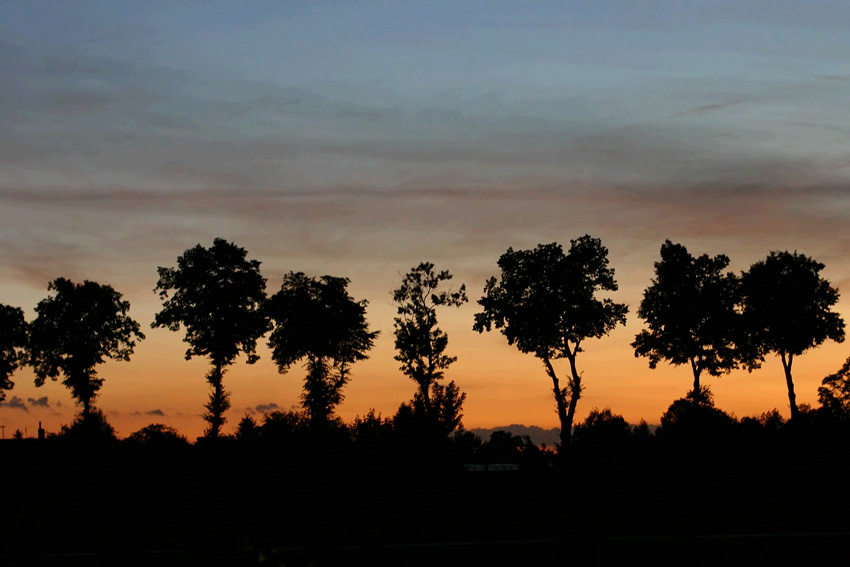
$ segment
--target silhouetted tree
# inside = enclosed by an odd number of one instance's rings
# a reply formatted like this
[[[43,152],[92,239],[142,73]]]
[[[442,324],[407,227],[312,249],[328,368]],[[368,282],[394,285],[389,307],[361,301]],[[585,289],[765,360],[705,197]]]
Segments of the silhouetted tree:
[[[773,409],[766,412],[764,412],[757,418],[759,423],[764,429],[772,431],[778,431],[786,424],[784,419],[776,408]]]
[[[649,425],[646,421],[642,419],[638,424],[632,427],[632,437],[636,439],[643,440],[648,439],[653,436],[653,432]]]
[[[231,365],[241,352],[245,354],[247,363],[252,364],[260,358],[256,354],[256,342],[270,328],[262,308],[266,298],[265,291],[266,280],[260,275],[260,261],[247,259],[247,251],[221,238],[216,238],[211,248],[205,248],[198,244],[177,258],[177,268],[158,267],[159,279],[155,289],[163,301],[163,308],[155,317],[152,327],[165,327],[172,331],[179,331],[182,325],[187,329],[183,341],[190,345],[185,354],[187,361],[194,356],[204,356],[210,359],[212,367],[206,378],[212,388],[204,417],[209,426],[205,434],[212,438],[218,437],[225,422],[224,413],[230,406],[229,395],[222,385],[225,367]]]
[[[521,460],[525,446],[533,446],[533,444],[528,436],[515,435],[508,431],[502,430],[498,430],[492,432],[488,441],[482,444],[479,448],[477,452],[479,459],[491,463],[517,463]]]
[[[452,451],[454,454],[455,462],[459,462],[465,464],[471,462],[482,444],[482,439],[477,435],[460,427],[449,437]],[[532,446],[538,450],[537,446],[532,443]]]
[[[844,323],[840,315],[829,310],[838,302],[839,292],[819,275],[824,265],[803,254],[772,251],[766,259],[755,263],[743,274],[741,279],[743,318],[748,336],[745,364],[751,370],[759,368],[768,352],[780,355],[785,374],[792,419],[799,414],[793,385],[792,368],[794,358],[830,339],[840,342],[844,340]]]
[[[172,427],[159,423],[154,423],[148,425],[133,433],[125,440],[128,444],[143,447],[167,451],[183,450],[189,447],[189,443],[187,439]]]
[[[287,435],[303,430],[307,424],[307,420],[303,413],[295,411],[275,411],[264,414],[261,428],[263,436],[272,437],[282,434]]]
[[[307,372],[302,397],[302,404],[314,426],[323,426],[330,422],[334,409],[343,399],[342,390],[350,378],[350,367],[354,362],[365,359],[379,332],[370,332],[365,317],[366,300],[354,301],[347,292],[348,279],[329,276],[311,278],[300,272],[290,272],[284,276],[280,290],[269,299],[267,312],[274,324],[268,343],[272,351],[272,357],[281,373],[286,373],[294,363],[304,359]]]
[[[576,442],[595,448],[603,448],[608,449],[612,446],[623,446],[632,435],[631,427],[621,415],[615,414],[608,408],[601,409],[594,408],[582,423],[575,426],[574,436]]]
[[[401,427],[412,426],[421,429],[420,433],[432,434],[438,437],[445,437],[455,432],[463,429],[462,420],[462,407],[466,397],[453,380],[445,385],[435,383],[431,386],[428,409],[422,398],[422,391],[415,392],[412,402],[402,404],[394,420],[403,422]]]
[[[263,443],[276,449],[288,451],[309,449],[311,444],[315,445],[315,439],[311,439],[309,432],[310,428],[309,418],[303,412],[295,411],[275,411],[264,414],[259,430],[259,438]],[[325,440],[320,438],[318,447],[311,447],[316,450],[328,450]]]
[[[436,383],[432,385],[431,402],[431,412],[436,418],[438,427],[447,434],[451,434],[457,430],[463,428],[462,421],[462,407],[467,395],[458,388],[453,380],[445,385]]]
[[[29,327],[28,358],[34,369],[36,386],[42,386],[47,378],[55,380],[62,374],[64,384],[78,403],[83,405],[83,422],[92,410],[92,403],[103,384],[103,379],[96,374],[95,367],[108,359],[128,361],[138,340],[144,339],[138,323],[127,315],[131,304],[110,286],[88,281],[76,284],[64,278],[58,278],[48,285],[48,290],[56,293],[40,301],[35,308],[36,317]]]
[[[372,408],[362,417],[356,416],[350,428],[351,437],[358,449],[372,457],[392,458],[392,444],[394,437],[394,425],[392,419],[384,418]]]
[[[768,447],[765,443],[768,441],[775,441],[779,438],[779,434],[785,427],[785,421],[776,408],[756,416],[741,418],[738,422],[738,429],[736,433],[739,444],[742,440],[754,444],[750,446],[744,445],[745,450],[752,450],[753,448],[764,449]]]
[[[657,432],[661,436],[667,438],[673,437],[685,439],[691,441],[703,441],[729,434],[735,424],[735,420],[723,411],[715,407],[713,396],[708,386],[703,386],[700,391],[691,391],[683,398],[674,401],[662,416],[660,427]]]
[[[500,281],[493,277],[486,283],[483,297],[478,301],[484,311],[475,315],[474,331],[482,332],[495,327],[522,352],[531,353],[542,361],[551,380],[561,427],[562,449],[568,446],[577,403],[583,389],[576,362],[585,340],[605,336],[619,324],[625,324],[627,306],[608,299],[595,299],[598,291],[617,291],[613,268],[608,267],[607,250],[598,239],[586,235],[571,241],[570,251],[565,255],[559,243],[539,245],[533,250],[516,251],[510,249],[497,261],[502,273]],[[571,368],[567,387],[563,389],[551,361],[566,357]]]
[[[648,356],[650,368],[655,369],[659,361],[666,360],[674,365],[689,364],[693,374],[693,392],[701,391],[700,377],[704,371],[711,376],[719,376],[729,372],[738,366],[738,354],[736,334],[740,332],[739,314],[736,310],[738,299],[738,278],[732,273],[723,273],[729,264],[729,258],[724,255],[712,257],[705,254],[698,257],[691,256],[685,247],[667,240],[661,247],[661,261],[655,263],[655,277],[646,289],[637,315],[645,320],[649,329],[639,332],[631,346],[635,349],[635,356]]]
[[[253,441],[259,438],[260,433],[260,429],[255,419],[249,415],[245,415],[240,421],[237,427],[235,436],[238,441]]]
[[[362,417],[356,416],[351,426],[352,436],[356,442],[369,442],[389,436],[392,432],[392,420],[388,418],[384,418],[373,408],[372,408]]]
[[[822,380],[822,385],[818,389],[818,395],[819,401],[824,411],[836,417],[850,418],[850,358],[848,358],[840,369],[836,373],[829,375]]]
[[[0,401],[4,401],[6,397],[6,391],[13,388],[14,384],[11,380],[11,375],[26,361],[25,352],[27,341],[27,324],[22,309],[0,304]]]
[[[114,429],[108,422],[104,414],[100,409],[92,408],[87,412],[82,412],[76,416],[71,425],[63,425],[59,434],[62,439],[75,443],[92,444],[96,445],[101,444],[110,444],[117,441]]]
[[[414,398],[414,407],[421,403],[421,410],[426,416],[432,413],[432,398],[439,393],[430,389],[444,376],[444,372],[456,359],[445,354],[448,342],[448,335],[437,327],[436,309],[441,306],[459,307],[468,300],[464,284],[457,291],[449,290],[437,291],[441,283],[453,279],[448,271],[435,272],[433,263],[423,262],[405,274],[400,287],[393,291],[393,298],[397,305],[397,316],[394,320],[395,348],[398,352],[394,358],[402,364],[401,371],[419,385],[419,392]],[[461,405],[466,395],[461,393],[457,400]],[[453,392],[458,390],[453,381],[449,388]],[[439,391],[445,400],[446,389]]]

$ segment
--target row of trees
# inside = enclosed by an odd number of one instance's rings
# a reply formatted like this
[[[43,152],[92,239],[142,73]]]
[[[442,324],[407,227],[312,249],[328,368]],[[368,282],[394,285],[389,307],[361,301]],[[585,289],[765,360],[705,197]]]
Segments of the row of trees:
[[[248,259],[246,250],[222,239],[215,239],[210,249],[197,245],[178,257],[176,267],[159,267],[156,289],[164,305],[150,326],[185,332],[186,360],[197,356],[209,358],[210,369],[206,376],[211,390],[204,417],[208,424],[207,436],[219,437],[230,401],[222,380],[228,368],[242,354],[250,365],[258,360],[257,341],[267,334],[273,360],[282,374],[301,361],[306,371],[301,402],[313,428],[327,426],[334,418],[334,409],[343,399],[343,387],[349,382],[352,363],[365,359],[379,332],[370,331],[365,317],[367,301],[352,299],[347,290],[349,279],[330,276],[310,277],[300,272],[286,273],[276,294],[266,296],[266,280],[260,273],[260,261]],[[24,364],[33,366],[37,386],[60,376],[82,408],[83,417],[89,416],[103,382],[95,368],[107,359],[128,360],[138,341],[145,338],[137,322],[128,316],[129,303],[110,286],[87,281],[80,285],[60,277],[49,284],[48,290],[55,293],[37,304],[35,320],[28,324],[21,309],[0,305],[0,401],[13,386],[11,374]],[[453,277],[448,271],[436,272],[432,263],[422,263],[406,274],[393,296],[399,308],[395,323],[396,346],[402,372],[416,382],[419,387],[406,409],[418,418],[450,424],[450,431],[459,425],[464,395],[453,381],[445,385],[439,383],[445,371],[456,359],[445,354],[449,337],[437,327],[436,308],[442,306],[458,306],[467,301],[464,285],[458,291],[437,289]]]
[[[689,364],[693,375],[693,393],[701,392],[701,375],[719,376],[742,366],[750,371],[761,367],[767,354],[778,355],[783,365],[792,419],[799,414],[792,374],[793,360],[798,356],[830,339],[840,342],[844,340],[844,320],[831,309],[839,299],[839,291],[820,275],[824,265],[798,252],[775,251],[739,275],[724,271],[730,262],[726,255],[692,257],[683,245],[671,243],[668,239],[661,249],[661,260],[655,264],[656,277],[646,290],[638,315],[646,321],[648,328],[639,334],[632,345],[637,356],[647,356],[653,369],[661,359],[676,364]]]
[[[794,358],[830,339],[840,342],[844,340],[844,321],[831,308],[838,302],[838,291],[819,275],[824,265],[798,252],[774,251],[739,275],[726,271],[730,261],[726,255],[693,257],[684,246],[667,241],[661,247],[661,260],[655,263],[655,277],[645,291],[637,314],[648,326],[631,343],[637,357],[648,357],[650,369],[663,360],[675,365],[689,364],[693,375],[693,389],[688,399],[697,404],[709,402],[708,391],[699,381],[703,373],[716,377],[742,366],[750,371],[759,368],[768,354],[778,354],[783,364],[792,419],[799,414],[792,376]],[[575,360],[586,339],[604,336],[620,324],[624,324],[628,306],[595,297],[598,292],[618,290],[613,271],[608,265],[607,252],[599,240],[587,235],[573,241],[566,255],[559,244],[540,245],[533,250],[520,251],[508,250],[500,259],[501,279],[492,278],[486,283],[481,313],[477,314],[474,328],[480,332],[496,327],[520,350],[541,359],[551,380],[561,426],[562,447],[569,441],[576,405],[583,388]],[[566,388],[562,388],[551,360],[566,357],[570,369]],[[839,392],[828,376],[820,395]]]
[[[207,436],[219,437],[230,402],[222,378],[241,353],[249,364],[257,361],[256,344],[267,332],[273,360],[282,374],[300,362],[306,369],[302,404],[313,428],[331,423],[355,362],[365,359],[379,332],[370,331],[364,315],[367,304],[348,295],[346,278],[287,273],[275,295],[268,296],[258,260],[248,259],[246,250],[220,238],[209,248],[196,245],[178,257],[176,267],[159,267],[156,289],[164,305],[151,326],[185,331],[186,359],[198,356],[209,358],[210,399],[206,406]],[[819,275],[824,265],[796,252],[773,252],[741,274],[727,272],[728,256],[692,256],[684,246],[667,241],[661,246],[661,256],[637,313],[647,324],[632,343],[636,356],[648,357],[651,369],[663,360],[675,365],[689,364],[693,375],[692,401],[699,404],[709,398],[700,377],[721,375],[739,367],[755,370],[771,352],[783,362],[792,417],[799,415],[791,372],[794,358],[829,339],[844,340],[844,321],[830,309],[838,302],[838,291]],[[618,287],[602,241],[587,235],[572,241],[566,253],[557,242],[517,251],[510,249],[497,261],[502,274],[487,280],[472,329],[481,332],[498,329],[513,346],[540,359],[552,383],[564,448],[569,442],[577,404],[584,387],[577,360],[588,339],[602,337],[626,321],[628,307],[601,295]],[[138,324],[128,316],[129,304],[112,287],[87,281],[80,285],[59,277],[47,288],[55,293],[37,304],[35,319],[28,324],[21,309],[0,305],[0,396],[13,385],[9,377],[20,365],[32,364],[38,385],[61,376],[86,416],[103,382],[94,369],[107,358],[128,361],[138,340],[144,339]],[[465,288],[443,290],[452,275],[424,262],[409,271],[392,295],[398,307],[393,330],[400,370],[418,385],[414,397],[400,409],[450,432],[459,425],[465,395],[454,382],[440,383],[455,358],[447,354],[448,337],[437,325],[437,308],[458,307],[468,301]],[[820,395],[833,398],[833,407],[848,403],[850,362],[839,373],[824,380]],[[564,385],[552,362],[566,358],[570,366]]]

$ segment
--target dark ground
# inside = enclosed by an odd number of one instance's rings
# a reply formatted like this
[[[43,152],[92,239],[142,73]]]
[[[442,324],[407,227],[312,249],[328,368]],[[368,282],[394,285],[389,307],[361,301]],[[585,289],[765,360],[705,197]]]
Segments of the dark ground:
[[[758,441],[690,446],[649,442],[622,447],[601,447],[574,451],[569,462],[533,463],[518,472],[468,472],[458,463],[409,453],[404,457],[316,450],[287,452],[233,445],[197,446],[178,451],[131,451],[127,449],[62,445],[58,440],[9,442],[0,445],[0,478],[5,494],[4,519],[0,535],[0,565],[315,565],[565,565],[682,564],[693,565],[821,563],[845,556],[850,540],[850,492],[847,488],[848,455],[846,443],[774,442]]]

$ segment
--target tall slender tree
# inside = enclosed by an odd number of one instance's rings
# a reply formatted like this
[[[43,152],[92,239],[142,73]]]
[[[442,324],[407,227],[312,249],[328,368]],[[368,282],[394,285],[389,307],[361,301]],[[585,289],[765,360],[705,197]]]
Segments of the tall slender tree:
[[[366,300],[356,301],[346,292],[349,279],[329,276],[311,278],[300,272],[290,272],[284,276],[280,290],[268,299],[267,312],[274,325],[268,341],[273,359],[281,373],[286,373],[293,364],[304,359],[307,372],[301,403],[307,412],[312,426],[321,428],[329,424],[333,417],[334,408],[343,400],[342,390],[350,378],[350,367],[354,362],[365,359],[379,333],[369,331],[365,316]]]
[[[662,359],[674,365],[688,364],[693,373],[693,392],[698,396],[703,391],[700,380],[703,373],[713,376],[725,375],[738,366],[740,335],[740,315],[737,310],[739,281],[734,273],[723,273],[729,264],[729,259],[725,254],[712,257],[705,254],[693,257],[684,246],[667,240],[661,247],[661,260],[655,263],[655,277],[646,289],[637,315],[646,321],[648,329],[640,332],[632,344],[636,355],[649,358],[649,366],[654,369]]]
[[[792,373],[792,365],[796,357],[830,339],[840,342],[844,341],[844,322],[840,315],[830,310],[839,300],[839,291],[819,275],[825,265],[805,255],[786,251],[772,251],[765,259],[755,263],[742,276],[742,296],[743,318],[748,337],[745,365],[751,370],[759,368],[767,354],[776,353],[782,361],[792,419],[799,415]]]
[[[6,391],[13,388],[14,384],[11,380],[12,374],[25,363],[25,349],[27,342],[27,325],[23,311],[19,308],[0,304],[0,401],[4,401],[6,397]]]
[[[42,386],[47,378],[55,380],[61,375],[65,386],[69,388],[74,399],[83,406],[83,420],[92,414],[92,404],[104,382],[94,369],[106,359],[129,360],[137,341],[144,339],[138,323],[127,315],[131,304],[110,286],[88,281],[78,285],[65,278],[58,278],[48,285],[48,290],[56,292],[38,303],[35,309],[36,317],[29,326],[28,357],[35,371],[35,386]]]
[[[561,450],[568,448],[577,403],[583,390],[582,376],[577,367],[577,358],[587,339],[602,337],[626,320],[627,306],[608,299],[597,299],[596,294],[602,291],[616,291],[618,287],[614,277],[614,270],[608,266],[608,252],[599,239],[586,235],[572,241],[567,255],[558,243],[539,245],[533,250],[509,250],[497,261],[502,273],[499,281],[494,276],[486,283],[483,296],[478,302],[484,310],[475,315],[474,331],[483,332],[496,328],[522,352],[531,353],[542,361],[551,380],[561,427]],[[570,370],[566,387],[562,388],[552,361],[562,358],[568,359]]]
[[[230,406],[229,395],[223,385],[223,377],[227,366],[231,365],[240,354],[245,353],[247,363],[252,364],[257,361],[256,342],[270,328],[264,310],[266,280],[260,275],[260,261],[247,259],[247,250],[217,237],[210,248],[204,248],[199,244],[187,250],[177,258],[177,268],[158,267],[159,280],[155,288],[163,302],[163,308],[155,317],[152,328],[165,327],[172,331],[179,331],[182,325],[186,330],[183,341],[190,345],[185,354],[187,361],[195,356],[209,357],[212,366],[206,377],[211,389],[204,417],[208,424],[207,436],[214,438],[219,436],[225,420],[224,414]]]
[[[445,371],[457,358],[445,355],[449,336],[437,326],[437,307],[459,307],[468,301],[464,284],[457,290],[438,290],[441,284],[452,279],[452,275],[447,271],[436,272],[432,263],[424,261],[404,275],[400,287],[393,291],[393,298],[397,305],[397,315],[394,320],[395,347],[397,351],[395,359],[402,363],[400,370],[419,385],[418,395],[414,397],[414,403],[426,416],[430,416],[436,397],[445,398],[445,389],[433,389],[444,375]],[[448,386],[450,392],[456,392],[461,405],[465,397],[452,381]]]

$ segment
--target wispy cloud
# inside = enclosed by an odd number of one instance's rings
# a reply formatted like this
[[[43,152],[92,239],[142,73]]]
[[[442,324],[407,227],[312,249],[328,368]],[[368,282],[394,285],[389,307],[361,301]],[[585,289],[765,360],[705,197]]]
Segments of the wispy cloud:
[[[689,116],[695,116],[702,115],[707,113],[732,107],[743,103],[743,100],[735,100],[701,106],[685,111],[679,112],[672,115],[675,118]]]
[[[20,398],[14,395],[12,398],[5,401],[0,402],[0,408],[7,407],[5,408],[21,410],[28,413],[28,409],[24,401]]]
[[[137,416],[155,416],[162,417],[166,415],[161,409],[153,409],[155,410],[142,411],[136,410],[130,413],[130,415]]]

